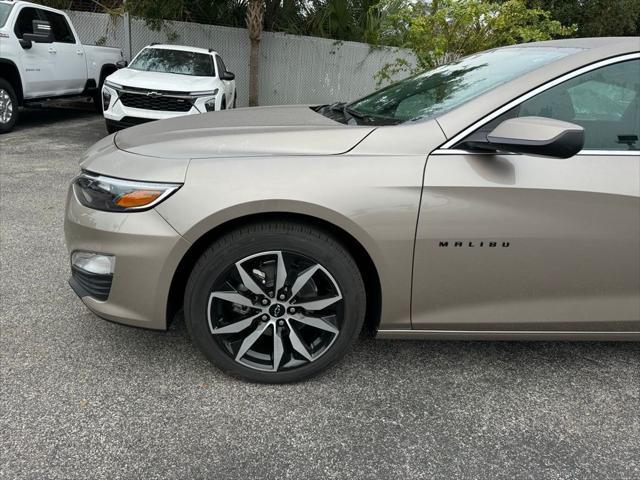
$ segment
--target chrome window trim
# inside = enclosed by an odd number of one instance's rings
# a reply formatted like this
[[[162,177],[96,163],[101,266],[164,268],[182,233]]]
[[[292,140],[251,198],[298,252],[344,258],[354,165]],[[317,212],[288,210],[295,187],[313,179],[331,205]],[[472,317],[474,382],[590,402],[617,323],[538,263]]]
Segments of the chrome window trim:
[[[640,59],[640,52],[633,52],[635,53],[626,54],[599,61],[589,65],[580,68],[548,82],[528,92],[513,100],[477,121],[457,134],[437,149],[449,149],[467,136],[483,126],[485,124],[498,117],[512,108],[537,95],[545,91],[570,79],[601,67],[634,59]],[[459,153],[465,150],[458,150]],[[584,151],[579,153],[583,154]]]
[[[439,148],[433,151],[432,151],[430,155],[494,155],[499,154],[504,156],[511,155],[520,155],[513,153],[505,152],[477,151],[458,149],[449,149]],[[640,150],[582,150],[575,155],[577,156],[640,156]]]

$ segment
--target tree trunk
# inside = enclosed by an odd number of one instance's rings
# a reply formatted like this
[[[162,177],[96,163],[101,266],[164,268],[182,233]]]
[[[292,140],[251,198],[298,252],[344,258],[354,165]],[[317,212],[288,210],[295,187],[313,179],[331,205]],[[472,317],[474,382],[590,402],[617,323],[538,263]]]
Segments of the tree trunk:
[[[260,40],[250,39],[249,77],[249,106],[257,106],[259,103],[259,77],[260,55]]]
[[[264,8],[263,0],[250,0],[247,6],[246,22],[250,40],[249,80],[249,106],[257,106],[259,102],[259,83],[260,43],[263,24]]]

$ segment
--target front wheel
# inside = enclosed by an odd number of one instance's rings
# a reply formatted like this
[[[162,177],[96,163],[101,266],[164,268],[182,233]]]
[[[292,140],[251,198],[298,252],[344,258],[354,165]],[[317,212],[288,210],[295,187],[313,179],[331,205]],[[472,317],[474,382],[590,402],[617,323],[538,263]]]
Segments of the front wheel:
[[[299,381],[319,372],[343,357],[361,329],[364,320],[366,299],[362,277],[351,255],[337,240],[322,231],[304,225],[286,222],[270,222],[251,225],[227,234],[215,241],[203,254],[194,267],[185,290],[185,320],[194,343],[216,365],[224,371],[247,380],[268,383],[281,383]]]
[[[14,127],[17,121],[18,113],[18,102],[17,97],[11,84],[4,79],[0,77],[0,134],[10,132]]]

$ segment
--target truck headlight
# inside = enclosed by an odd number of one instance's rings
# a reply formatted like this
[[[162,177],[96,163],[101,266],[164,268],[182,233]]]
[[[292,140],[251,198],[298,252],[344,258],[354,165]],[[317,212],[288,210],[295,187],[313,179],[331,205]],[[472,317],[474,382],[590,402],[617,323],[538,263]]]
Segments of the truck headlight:
[[[163,201],[180,188],[182,184],[175,184],[144,182],[124,180],[95,174],[88,172],[84,172],[73,180],[73,189],[76,197],[81,204],[91,209],[114,212],[127,212],[148,210]]]

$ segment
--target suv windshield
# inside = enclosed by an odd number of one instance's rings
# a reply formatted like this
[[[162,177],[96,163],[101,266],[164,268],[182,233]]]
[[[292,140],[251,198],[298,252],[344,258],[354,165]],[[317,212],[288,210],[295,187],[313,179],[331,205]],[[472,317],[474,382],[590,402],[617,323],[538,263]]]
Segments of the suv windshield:
[[[460,60],[417,75],[386,87],[348,105],[340,104],[323,107],[318,111],[339,121],[335,112],[342,112],[345,123],[353,119],[356,123],[379,124],[393,124],[428,117],[432,117],[454,108],[506,82],[558,59],[582,50],[575,48],[541,47],[511,47],[484,52],[466,57]]]
[[[178,50],[174,50],[155,48],[148,48],[141,51],[137,57],[132,62],[129,67],[137,70],[178,74],[196,76],[215,76],[215,69],[212,56],[207,54]]]
[[[0,3],[0,28],[2,28],[5,24],[10,13],[13,7],[13,4]]]

